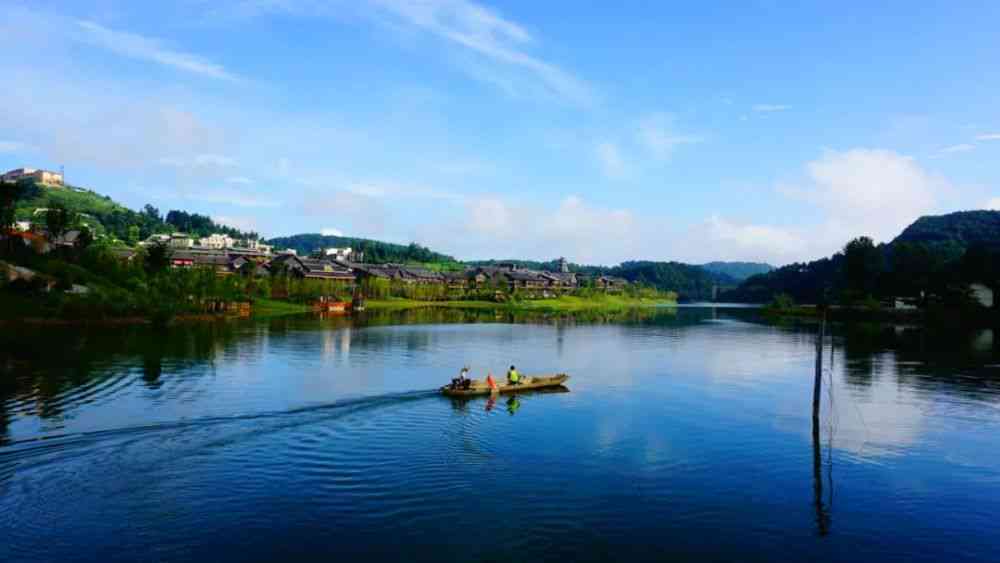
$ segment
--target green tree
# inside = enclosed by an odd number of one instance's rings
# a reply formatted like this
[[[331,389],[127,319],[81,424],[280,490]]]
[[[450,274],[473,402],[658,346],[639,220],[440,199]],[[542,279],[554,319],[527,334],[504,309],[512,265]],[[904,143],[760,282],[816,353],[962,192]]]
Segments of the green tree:
[[[883,256],[870,237],[863,236],[854,239],[847,244],[844,249],[844,274],[848,289],[863,295],[871,295],[877,286],[878,278],[883,270]]]
[[[70,212],[61,204],[57,203],[49,207],[45,213],[46,225],[50,238],[54,240],[65,234],[71,223],[71,217]]]
[[[130,225],[127,230],[127,235],[126,240],[129,245],[133,246],[139,242],[140,236],[140,229],[138,225]]]
[[[168,247],[162,244],[154,244],[147,248],[143,263],[145,269],[148,274],[153,275],[166,271],[170,264],[170,257],[171,253]]]

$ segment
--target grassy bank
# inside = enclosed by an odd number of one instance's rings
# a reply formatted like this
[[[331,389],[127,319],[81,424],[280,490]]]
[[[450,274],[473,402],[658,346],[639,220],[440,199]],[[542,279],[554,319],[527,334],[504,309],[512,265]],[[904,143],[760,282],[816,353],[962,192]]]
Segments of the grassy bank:
[[[258,298],[253,302],[252,316],[255,318],[262,318],[311,312],[311,308],[307,305],[277,300]]]
[[[434,307],[464,309],[482,309],[549,312],[566,312],[592,310],[619,310],[677,304],[674,300],[630,297],[619,295],[603,295],[591,297],[563,296],[558,298],[504,302],[478,301],[428,301],[401,299],[369,300],[365,306],[373,310],[399,310],[426,307]]]

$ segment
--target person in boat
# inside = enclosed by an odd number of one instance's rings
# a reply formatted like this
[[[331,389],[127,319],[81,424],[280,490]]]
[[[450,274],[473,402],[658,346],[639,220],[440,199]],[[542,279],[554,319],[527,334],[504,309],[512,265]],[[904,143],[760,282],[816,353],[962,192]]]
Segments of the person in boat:
[[[471,385],[471,379],[468,378],[469,368],[468,366],[464,366],[460,371],[459,377],[453,379],[451,385],[453,389],[468,389]]]
[[[521,381],[521,377],[514,365],[511,365],[507,373],[508,384],[513,385],[519,385]]]

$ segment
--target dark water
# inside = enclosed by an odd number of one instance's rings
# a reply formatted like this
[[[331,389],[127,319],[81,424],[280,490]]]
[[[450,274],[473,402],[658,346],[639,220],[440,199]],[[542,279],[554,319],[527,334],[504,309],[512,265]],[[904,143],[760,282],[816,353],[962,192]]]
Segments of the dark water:
[[[0,561],[383,561],[661,560],[822,561],[995,561],[1000,559],[1000,360],[993,332],[931,332],[887,326],[834,327],[826,343],[820,425],[814,441],[811,410],[815,355],[815,326],[764,324],[749,310],[687,308],[617,317],[512,319],[488,313],[439,312],[357,320],[303,318],[156,329],[5,329],[0,340]],[[569,372],[569,391],[455,402],[432,391],[464,364],[500,373],[512,361],[526,372]]]

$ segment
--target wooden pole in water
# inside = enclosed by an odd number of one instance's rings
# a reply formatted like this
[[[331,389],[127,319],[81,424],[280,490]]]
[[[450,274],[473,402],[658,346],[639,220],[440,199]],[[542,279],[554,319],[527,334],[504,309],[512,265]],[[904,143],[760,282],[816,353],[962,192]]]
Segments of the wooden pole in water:
[[[826,319],[824,310],[823,316],[820,322],[816,342],[816,352],[814,381],[812,410],[813,424],[814,432],[818,431],[818,425],[822,380],[822,362],[823,342],[825,335],[825,325]]]
[[[812,411],[812,430],[814,497],[814,504],[816,512],[816,521],[818,532],[821,536],[826,536],[829,532],[830,517],[823,502],[822,465],[820,438],[819,414],[822,379],[822,368],[823,342],[825,335],[825,326],[826,316],[824,311],[818,330],[816,342],[816,354]]]

